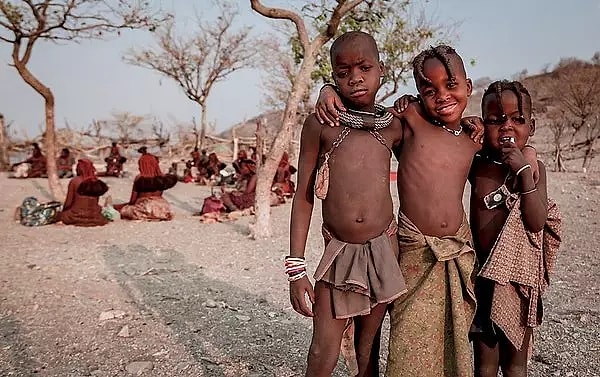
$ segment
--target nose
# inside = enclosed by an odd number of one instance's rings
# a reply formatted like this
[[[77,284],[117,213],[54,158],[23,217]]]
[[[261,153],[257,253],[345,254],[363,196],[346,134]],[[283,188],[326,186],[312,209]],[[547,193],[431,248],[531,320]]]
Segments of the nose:
[[[351,76],[349,82],[350,85],[354,85],[365,82],[362,74],[360,71],[353,71],[351,74]]]
[[[447,101],[449,97],[449,92],[446,88],[442,88],[438,90],[436,98],[436,102],[438,103],[442,103]]]

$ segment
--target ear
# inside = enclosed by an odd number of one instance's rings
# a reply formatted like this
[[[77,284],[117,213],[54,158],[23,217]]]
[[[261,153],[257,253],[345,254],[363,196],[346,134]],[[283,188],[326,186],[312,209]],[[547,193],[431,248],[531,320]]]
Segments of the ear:
[[[530,126],[530,130],[529,135],[530,137],[534,135],[536,127],[535,120],[535,118],[531,118]]]
[[[333,82],[337,87],[338,85],[338,84],[333,70],[332,69],[331,75]]]
[[[383,77],[384,76],[386,72],[386,68],[384,63],[385,62],[381,61],[379,62],[380,76],[381,77]]]
[[[467,97],[471,96],[472,92],[472,80],[469,78],[466,79],[467,93]]]

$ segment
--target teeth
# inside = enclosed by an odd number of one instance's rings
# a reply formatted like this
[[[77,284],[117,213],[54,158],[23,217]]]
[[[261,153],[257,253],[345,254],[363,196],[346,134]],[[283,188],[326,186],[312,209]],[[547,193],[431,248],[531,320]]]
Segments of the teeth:
[[[502,143],[508,143],[506,142],[515,143],[515,138],[513,137],[501,137],[500,140]]]

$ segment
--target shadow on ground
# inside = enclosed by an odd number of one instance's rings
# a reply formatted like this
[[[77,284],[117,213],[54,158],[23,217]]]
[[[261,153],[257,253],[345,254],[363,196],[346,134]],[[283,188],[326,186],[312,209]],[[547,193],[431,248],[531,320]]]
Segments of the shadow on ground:
[[[310,328],[294,314],[286,313],[279,308],[271,305],[265,299],[220,281],[209,279],[196,266],[186,263],[182,256],[173,250],[150,250],[142,246],[133,246],[125,250],[115,247],[106,248],[103,253],[108,268],[132,298],[144,316],[150,316],[170,327],[176,342],[183,344],[207,376],[222,377],[231,375],[259,377],[272,376],[303,376],[306,355],[310,339]],[[335,376],[347,375],[340,361]]]

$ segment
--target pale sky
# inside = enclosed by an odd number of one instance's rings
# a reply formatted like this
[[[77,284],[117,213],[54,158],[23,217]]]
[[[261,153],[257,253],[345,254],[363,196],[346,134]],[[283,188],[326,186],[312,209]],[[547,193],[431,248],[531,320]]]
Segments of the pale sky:
[[[444,23],[462,22],[456,33],[458,38],[453,44],[466,61],[476,59],[476,65],[467,67],[468,73],[473,80],[486,75],[494,79],[508,78],[526,68],[530,74],[539,71],[548,64],[555,64],[563,57],[591,58],[600,48],[600,0],[573,0],[568,2],[539,0],[430,0],[419,2],[430,16]],[[123,53],[131,46],[150,46],[153,40],[150,33],[139,32],[126,32],[119,38],[108,41],[86,41],[80,44],[41,44],[36,46],[29,67],[36,76],[53,90],[56,100],[56,123],[61,128],[66,120],[74,127],[85,127],[94,119],[109,119],[111,111],[128,111],[134,114],[155,116],[169,125],[174,120],[189,123],[193,117],[200,118],[199,106],[188,99],[173,82],[149,70],[126,64],[122,60]],[[256,70],[244,70],[231,75],[227,80],[216,85],[209,98],[208,119],[217,123],[217,130],[223,130],[236,123],[260,114],[263,110],[260,72]],[[14,68],[9,66],[10,58],[9,45],[0,42],[0,113],[18,129],[25,129],[31,137],[43,127],[43,98],[24,83]],[[155,0],[154,3],[175,14],[179,25],[186,29],[192,28],[197,14],[209,19],[211,13],[211,0]],[[239,0],[240,15],[236,22],[242,25],[252,25],[258,34],[271,30],[269,23],[250,9],[249,1]],[[262,0],[265,5],[287,5],[287,0]],[[290,3],[298,4],[304,2],[296,0]],[[406,90],[415,92],[410,85]]]

